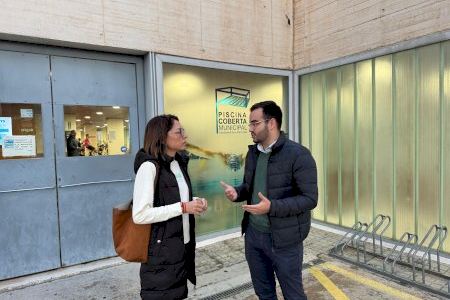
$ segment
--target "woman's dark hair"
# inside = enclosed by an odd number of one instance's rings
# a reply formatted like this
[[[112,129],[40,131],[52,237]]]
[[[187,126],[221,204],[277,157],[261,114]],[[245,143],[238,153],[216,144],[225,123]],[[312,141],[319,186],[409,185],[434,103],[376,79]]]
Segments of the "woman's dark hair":
[[[273,101],[269,100],[270,101],[265,101],[254,104],[249,110],[253,111],[259,108],[262,108],[263,114],[265,119],[267,120],[273,118],[277,121],[277,126],[279,130],[281,129],[282,121],[282,112],[280,107]]]
[[[155,158],[160,158],[165,154],[166,144],[166,140],[168,133],[174,125],[175,120],[179,121],[178,117],[173,115],[167,114],[169,115],[163,115],[157,116],[153,118],[148,122],[145,130],[144,141],[144,150],[148,153]]]

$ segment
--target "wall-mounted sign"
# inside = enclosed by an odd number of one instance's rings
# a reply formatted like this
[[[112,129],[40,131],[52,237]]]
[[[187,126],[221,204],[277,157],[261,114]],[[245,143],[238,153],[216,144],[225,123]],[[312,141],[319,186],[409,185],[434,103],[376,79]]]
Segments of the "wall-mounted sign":
[[[11,117],[0,117],[0,145],[2,145],[3,138],[6,136],[8,136],[12,135],[12,122]]]
[[[21,118],[33,118],[33,109],[20,109]]]
[[[3,147],[2,151],[3,157],[26,156],[36,156],[36,147],[35,136],[31,135],[22,135],[20,136],[4,136],[3,141]]]
[[[224,87],[215,89],[216,102],[215,100],[216,108],[216,133],[220,134],[229,133],[246,133],[248,129],[247,107],[250,100],[250,90],[234,87]]]

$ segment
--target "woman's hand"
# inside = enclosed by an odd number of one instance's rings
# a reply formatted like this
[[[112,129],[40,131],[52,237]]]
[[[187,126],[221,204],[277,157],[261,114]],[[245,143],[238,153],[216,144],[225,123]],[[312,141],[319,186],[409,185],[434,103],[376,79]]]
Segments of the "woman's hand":
[[[186,202],[186,213],[190,214],[199,215],[206,211],[207,207],[207,201],[205,200],[207,199],[194,197],[192,201]]]
[[[200,200],[202,202],[203,206],[203,213],[206,212],[208,205],[207,200],[205,198],[193,197],[193,199],[198,200]]]

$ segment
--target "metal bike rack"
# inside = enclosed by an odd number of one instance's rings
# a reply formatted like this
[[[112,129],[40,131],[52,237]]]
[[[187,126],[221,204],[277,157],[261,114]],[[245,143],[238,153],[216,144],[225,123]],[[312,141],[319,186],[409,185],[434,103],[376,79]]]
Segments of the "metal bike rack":
[[[402,256],[407,247],[416,246],[418,238],[417,235],[411,233],[405,232],[386,257],[383,262],[383,271],[388,272],[386,267],[390,260],[392,261],[391,266],[391,274],[394,274],[395,270],[395,266],[398,261],[402,261]],[[408,262],[410,261],[411,251],[412,247],[408,253],[407,258]],[[401,246],[400,250],[396,249]]]
[[[438,272],[440,272],[440,252],[443,244],[448,234],[447,227],[443,226],[443,227],[436,225],[432,225],[420,243],[414,249],[412,253],[412,261],[411,261],[413,273],[413,280],[416,281],[416,262],[420,261],[421,265],[422,273],[422,282],[425,283],[425,261],[427,258],[428,264],[428,270],[432,271],[431,262],[431,256],[432,248],[439,238],[439,244],[436,250],[435,250],[437,258],[437,264]],[[434,234],[425,249],[422,255],[418,255],[418,251],[425,246],[424,246],[429,239],[430,235],[434,230]]]
[[[380,251],[381,255],[383,254],[382,245],[382,235],[390,225],[391,217],[379,214],[375,218],[366,228],[364,231],[360,232],[356,241],[357,257],[358,263],[360,260],[360,254],[359,254],[362,244],[364,263],[367,263],[367,258],[366,254],[367,252],[366,247],[366,243],[370,235],[372,238],[373,254],[377,254],[376,253],[375,241],[377,236],[379,237],[380,245]],[[376,232],[381,229],[381,233]],[[386,219],[388,221],[384,224]]]
[[[434,293],[450,298],[450,266],[446,264],[446,270],[443,270],[440,257],[444,242],[449,234],[446,226],[432,225],[420,242],[416,234],[405,232],[398,241],[394,243],[393,248],[385,255],[383,251],[383,235],[390,225],[391,221],[391,217],[380,214],[376,216],[372,222],[368,224],[360,221],[356,222],[335,245],[330,251],[330,255],[353,264],[395,279],[405,283],[411,284]],[[416,271],[421,270],[422,277],[420,281],[416,280]],[[367,250],[366,243],[372,243],[371,251]],[[436,263],[432,262],[432,255],[436,255]],[[376,244],[377,240],[380,248],[378,252]],[[426,280],[426,276],[430,276],[430,280]],[[362,252],[363,260],[361,260],[361,252]]]
[[[356,222],[349,231],[347,231],[345,235],[341,238],[333,249],[337,252],[340,248],[340,252],[342,256],[344,253],[344,248],[350,244],[354,245],[355,240],[363,230],[368,227],[367,223]]]
[[[374,229],[372,232],[373,250],[374,254],[376,252],[375,247],[375,240],[376,236],[378,236],[380,244],[380,254],[383,255],[383,241],[382,237],[384,233],[390,225],[391,221],[391,217],[380,214],[376,216],[374,221],[373,221],[375,224]],[[381,232],[377,234],[378,230],[381,230]],[[386,224],[384,226],[384,224],[386,220]]]

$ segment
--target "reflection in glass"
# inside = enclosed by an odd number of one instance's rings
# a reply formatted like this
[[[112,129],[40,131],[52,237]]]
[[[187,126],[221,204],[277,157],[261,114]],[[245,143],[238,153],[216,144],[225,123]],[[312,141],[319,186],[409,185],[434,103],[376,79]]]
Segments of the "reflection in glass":
[[[325,151],[326,159],[326,189],[327,193],[326,198],[326,206],[327,210],[326,217],[327,222],[335,224],[339,224],[338,194],[339,192],[338,182],[339,170],[339,156],[335,153],[339,153],[338,132],[338,120],[337,77],[337,69],[332,69],[325,72],[326,98],[325,104],[326,116],[326,153]]]
[[[128,107],[110,106],[64,106],[64,127],[66,139],[66,149],[67,156],[92,156],[121,155],[130,153],[129,120],[129,112]]]
[[[240,184],[242,180],[244,172],[243,166],[244,160],[243,155],[239,154],[234,154],[212,151],[192,144],[188,144],[187,151],[190,157],[190,161],[188,166],[193,182],[193,195],[203,197],[208,200],[208,212],[200,217],[199,221],[196,225],[196,230],[201,233],[214,232],[233,227],[241,221],[243,213],[239,206],[243,203],[233,203],[225,199],[223,195],[223,190],[220,185],[220,181],[224,181],[231,185],[236,186]]]
[[[375,113],[375,148],[374,152],[375,156],[375,173],[376,177],[375,194],[375,215],[380,214],[387,215],[392,217],[393,189],[393,174],[392,170],[393,162],[393,147],[392,96],[392,73],[391,56],[386,56],[375,59]],[[392,237],[392,226],[390,226],[385,233],[386,236]]]
[[[415,151],[414,140],[415,128],[414,115],[415,107],[414,103],[415,95],[415,82],[414,51],[407,51],[393,55],[393,59],[395,82],[396,87],[394,95],[395,99],[395,118],[396,122],[395,135],[395,179],[396,183],[395,190],[396,208],[394,214],[396,217],[394,221],[396,225],[395,235],[398,239],[405,232],[415,233],[414,200],[414,163]]]
[[[324,144],[323,135],[323,98],[324,94],[323,87],[323,74],[320,72],[311,75],[312,86],[311,91],[311,106],[312,116],[311,114],[312,121],[311,125],[312,135],[311,151],[313,156],[316,161],[318,177],[318,190],[319,194],[318,205],[313,211],[314,218],[318,220],[324,220],[325,209],[324,196],[324,151],[323,142]]]
[[[357,214],[360,221],[369,223],[372,222],[373,214],[372,206],[373,198],[373,138],[372,115],[372,61],[368,60],[356,64],[356,80],[357,114],[357,134],[358,142],[357,146],[358,160],[358,196],[358,209]]]
[[[443,57],[444,61],[443,64],[443,87],[440,88],[443,90],[443,99],[445,120],[443,128],[444,128],[444,133],[443,137],[444,141],[444,147],[443,151],[444,155],[444,163],[443,167],[445,171],[444,174],[444,187],[443,208],[441,213],[442,217],[441,224],[447,225],[447,227],[450,227],[450,155],[450,40],[442,44]],[[444,248],[446,252],[450,252],[450,238],[447,238],[444,244]]]
[[[310,112],[309,101],[309,90],[310,76],[306,75],[300,78],[300,91],[301,95],[300,112],[300,130],[301,134],[300,139],[301,144],[309,149],[310,149],[310,139],[309,130],[310,130],[309,126],[310,120],[309,116]]]
[[[418,137],[419,141],[418,150],[418,204],[417,218],[418,232],[419,237],[423,237],[429,229],[431,225],[439,223],[439,189],[440,175],[439,171],[440,155],[440,113],[439,90],[439,66],[440,50],[439,44],[420,48],[417,52],[419,64],[418,83]]]
[[[0,103],[0,160],[5,159],[17,159],[43,157],[43,140],[42,125],[41,104],[9,103]]]
[[[355,150],[354,101],[354,65],[349,65],[347,66],[341,67],[341,95],[340,99],[341,103],[341,109],[340,122],[341,126],[340,130],[341,142],[341,167],[342,201],[342,226],[352,227],[355,222]]]

